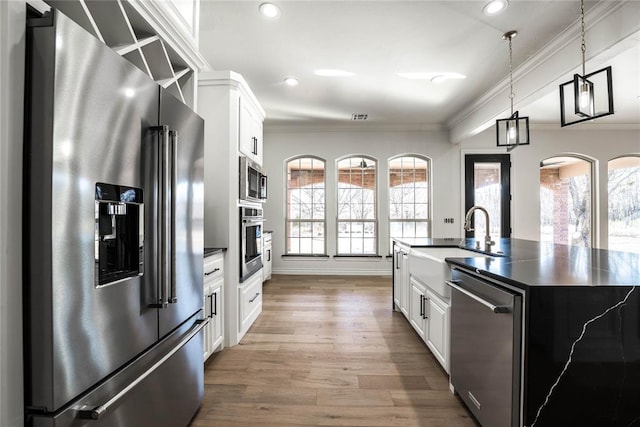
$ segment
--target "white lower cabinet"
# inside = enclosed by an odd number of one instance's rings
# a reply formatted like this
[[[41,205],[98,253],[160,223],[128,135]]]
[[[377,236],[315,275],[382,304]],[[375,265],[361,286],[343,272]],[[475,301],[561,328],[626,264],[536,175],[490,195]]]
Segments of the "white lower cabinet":
[[[394,303],[397,309],[404,314],[408,320],[410,316],[409,311],[410,288],[409,281],[409,249],[397,244],[394,247],[394,280]]]
[[[425,337],[427,345],[434,355],[444,368],[447,373],[449,373],[449,331],[450,305],[446,303],[432,292],[427,291],[425,308],[428,318]]]
[[[272,232],[268,232],[263,234],[263,282],[271,279],[272,271],[272,258],[273,260],[272,251]]]
[[[448,374],[449,372],[449,351],[450,341],[449,337],[450,311],[450,305],[434,293],[428,289],[428,287],[411,277],[410,280],[410,310],[409,317],[410,323],[416,331],[425,342],[435,357],[443,367]]]
[[[245,333],[262,311],[262,271],[259,271],[252,276],[238,287],[239,296],[239,309],[238,313],[239,319],[239,328],[242,336]]]
[[[204,263],[204,296],[203,305],[205,317],[209,318],[209,322],[204,329],[204,360],[206,361],[214,352],[222,349],[224,338],[224,317],[223,313],[224,289],[224,273],[223,269],[224,261],[224,257],[223,253],[219,253],[206,257]]]

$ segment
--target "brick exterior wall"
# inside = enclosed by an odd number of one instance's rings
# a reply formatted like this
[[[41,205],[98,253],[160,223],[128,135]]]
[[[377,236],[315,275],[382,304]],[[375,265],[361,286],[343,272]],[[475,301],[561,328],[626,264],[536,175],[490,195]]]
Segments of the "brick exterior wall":
[[[559,176],[559,169],[551,168],[553,169],[540,169],[540,183],[541,187],[547,188],[553,191],[553,215],[554,221],[553,225],[554,243],[565,244],[569,244],[569,237],[568,222],[569,218],[568,207],[568,201],[569,193],[567,180],[561,180]]]

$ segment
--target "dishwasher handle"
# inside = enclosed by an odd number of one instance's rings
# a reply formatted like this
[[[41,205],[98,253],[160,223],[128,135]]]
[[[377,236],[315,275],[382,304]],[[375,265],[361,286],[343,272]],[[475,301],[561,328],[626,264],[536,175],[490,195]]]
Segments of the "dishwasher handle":
[[[509,313],[513,310],[508,306],[495,305],[490,302],[467,290],[461,287],[452,281],[446,281],[446,284],[457,290],[467,296],[478,302],[489,309],[494,313],[498,314],[503,313]]]

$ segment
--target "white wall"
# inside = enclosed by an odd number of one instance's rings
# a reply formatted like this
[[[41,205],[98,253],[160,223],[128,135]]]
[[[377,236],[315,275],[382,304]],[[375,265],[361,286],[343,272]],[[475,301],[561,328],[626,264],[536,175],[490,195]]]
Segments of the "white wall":
[[[266,129],[264,134],[265,152],[263,169],[269,178],[269,198],[265,207],[265,230],[273,230],[273,273],[350,274],[391,274],[390,261],[385,258],[389,251],[387,238],[379,238],[379,254],[384,258],[368,259],[335,259],[283,258],[285,239],[284,219],[285,215],[285,189],[286,185],[285,162],[292,157],[311,154],[325,159],[327,187],[326,202],[327,227],[326,234],[328,255],[336,254],[336,172],[335,168],[337,159],[346,155],[357,154],[372,156],[378,160],[377,176],[378,192],[378,236],[388,236],[387,174],[388,170],[387,162],[390,157],[407,153],[422,154],[432,159],[432,186],[433,190],[432,237],[460,237],[459,200],[457,196],[460,184],[459,161],[459,148],[449,143],[447,133],[442,131],[402,131],[390,130],[370,131],[364,130],[356,131],[338,130],[334,131],[274,130]],[[444,224],[444,217],[456,218],[455,224]]]
[[[398,154],[409,153],[423,154],[431,158],[433,191],[432,198],[432,236],[459,238],[462,234],[462,219],[464,215],[463,188],[461,165],[465,153],[503,153],[507,150],[495,148],[495,131],[493,127],[458,144],[451,144],[445,131],[338,131],[266,130],[264,170],[269,177],[269,198],[265,206],[266,230],[273,230],[274,274],[390,274],[390,260],[385,258],[348,260],[332,258],[317,260],[306,258],[284,258],[285,174],[285,160],[306,153],[326,159],[327,195],[327,249],[330,256],[336,253],[335,206],[336,191],[335,159],[350,154],[365,154],[378,158],[378,204],[379,236],[388,236],[387,182],[387,159]],[[640,130],[598,130],[598,124],[584,124],[569,128],[531,129],[531,145],[518,148],[512,152],[512,221],[513,237],[534,240],[539,239],[539,161],[560,154],[578,154],[594,159],[596,165],[595,182],[595,233],[593,246],[607,248],[607,162],[612,158],[631,153],[640,153]],[[388,250],[385,238],[380,238],[379,255],[387,255]],[[454,217],[455,224],[444,224],[444,217]]]
[[[607,173],[608,161],[619,156],[632,153],[640,154],[640,130],[598,130],[598,123],[592,124],[579,124],[572,127],[552,129],[537,129],[533,127],[531,131],[531,145],[519,147],[512,151],[512,221],[513,237],[534,240],[538,240],[540,231],[539,222],[540,203],[539,196],[539,162],[550,157],[565,154],[578,154],[593,159],[595,163],[595,198],[593,202],[595,209],[594,239],[592,246],[607,248],[607,220],[608,216],[607,183]],[[495,146],[495,128],[491,128],[478,135],[460,143],[461,152]]]
[[[23,426],[23,379],[22,356],[22,255],[21,232],[22,224],[22,144],[24,61],[25,1],[0,1],[0,427]]]

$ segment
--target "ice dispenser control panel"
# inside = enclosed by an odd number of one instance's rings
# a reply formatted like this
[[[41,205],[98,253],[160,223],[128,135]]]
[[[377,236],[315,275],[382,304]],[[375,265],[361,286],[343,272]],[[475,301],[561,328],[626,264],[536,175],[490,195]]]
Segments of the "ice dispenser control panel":
[[[100,287],[116,283],[143,274],[144,222],[142,189],[133,187],[102,183],[97,183],[95,187],[95,286]]]

